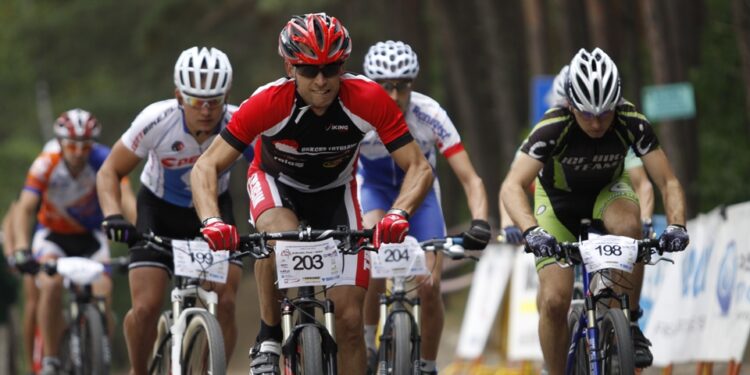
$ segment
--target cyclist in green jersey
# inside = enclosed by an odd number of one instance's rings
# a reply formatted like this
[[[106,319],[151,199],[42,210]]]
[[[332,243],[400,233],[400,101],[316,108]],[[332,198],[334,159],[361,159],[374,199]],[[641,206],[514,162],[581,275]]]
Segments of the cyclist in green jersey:
[[[594,218],[594,225],[611,234],[641,238],[640,207],[624,165],[625,157],[629,148],[642,160],[647,172],[661,192],[669,224],[660,237],[660,246],[668,251],[681,251],[687,247],[689,237],[685,228],[684,193],[647,119],[631,104],[621,98],[620,78],[615,63],[599,48],[589,52],[582,48],[571,61],[565,91],[569,106],[549,110],[525,141],[502,186],[501,199],[514,223],[523,229],[527,248],[537,256],[537,267],[540,283],[537,300],[540,315],[539,332],[543,355],[550,374],[562,374],[565,367],[568,338],[566,317],[572,296],[573,273],[571,269],[558,267],[554,257],[559,251],[558,241],[574,241],[580,232],[580,219]],[[535,180],[534,212],[529,205],[523,190]],[[631,308],[638,310],[639,289],[629,289]],[[625,275],[632,282],[642,278],[643,266],[637,266],[633,274]]]

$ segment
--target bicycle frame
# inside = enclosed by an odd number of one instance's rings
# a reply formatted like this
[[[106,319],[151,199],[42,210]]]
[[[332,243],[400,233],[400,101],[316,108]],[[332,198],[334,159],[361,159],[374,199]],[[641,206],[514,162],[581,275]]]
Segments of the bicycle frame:
[[[72,298],[68,310],[70,314],[70,320],[68,327],[70,334],[70,339],[69,346],[71,359],[78,373],[83,365],[83,359],[80,344],[81,331],[80,330],[81,324],[77,324],[81,318],[86,306],[91,305],[95,306],[101,317],[106,336],[108,336],[106,317],[104,315],[106,310],[104,304],[104,298],[94,296],[91,284],[83,285],[77,285],[66,278],[64,282],[69,293]],[[111,357],[108,340],[104,340],[105,358],[108,364]]]

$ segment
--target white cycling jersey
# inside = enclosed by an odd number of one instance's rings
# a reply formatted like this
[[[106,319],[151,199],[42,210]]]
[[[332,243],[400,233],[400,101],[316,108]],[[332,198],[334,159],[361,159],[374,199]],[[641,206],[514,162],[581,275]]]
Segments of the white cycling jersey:
[[[443,108],[433,99],[423,94],[413,91],[411,95],[409,107],[405,117],[410,132],[434,170],[436,166],[436,149],[447,158],[463,149],[460,137],[454,125]],[[375,132],[370,131],[361,142],[359,168],[358,172],[367,184],[371,183],[400,188],[404,173],[399,166],[395,164],[387,150]]]
[[[183,207],[192,207],[192,196],[189,179],[192,168],[199,157],[209,146],[217,134],[226,126],[237,107],[233,105],[226,105],[223,117],[220,120],[220,124],[213,135],[200,144],[195,139],[189,132],[185,123],[183,111],[176,99],[169,99],[151,104],[139,114],[121,138],[122,144],[141,158],[148,158],[140,179],[143,185],[157,196],[172,204]],[[229,174],[228,170],[218,178],[218,195],[228,190]]]

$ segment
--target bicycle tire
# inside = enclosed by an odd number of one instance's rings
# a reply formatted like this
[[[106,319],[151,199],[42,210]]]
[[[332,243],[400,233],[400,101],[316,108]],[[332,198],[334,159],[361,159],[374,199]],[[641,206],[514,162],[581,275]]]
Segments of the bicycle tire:
[[[579,375],[586,375],[590,373],[588,352],[586,339],[583,335],[578,341],[576,347],[576,351],[574,355],[574,361],[571,366],[572,374]],[[569,341],[572,345],[574,334],[578,331],[578,327],[581,315],[586,313],[583,305],[574,305],[571,310],[568,317]]]
[[[412,375],[414,370],[412,362],[412,345],[411,341],[412,321],[408,313],[404,312],[395,312],[392,316],[392,327],[391,332],[392,336],[391,349],[392,356],[391,367],[391,374],[396,375]]]
[[[301,374],[308,375],[315,375],[324,374],[324,368],[322,348],[322,339],[318,328],[314,326],[305,326],[300,333],[299,342],[301,357],[298,360],[298,369],[302,370]]]
[[[215,317],[207,311],[196,311],[191,315],[183,338],[181,358],[183,370],[183,374],[207,374],[222,375],[226,373],[226,365],[223,335],[219,324]]]
[[[170,329],[173,324],[170,311],[164,311],[160,317],[157,326],[157,336],[155,341],[149,366],[149,374],[156,375],[168,375],[171,371],[171,345],[171,333]]]
[[[90,305],[85,305],[81,318],[78,322],[80,335],[79,339],[81,354],[81,374],[86,375],[104,375],[109,374],[109,340],[105,331],[102,316],[94,306]]]
[[[635,374],[634,351],[629,321],[621,309],[607,309],[600,324],[600,338],[602,358],[602,369],[604,374]]]

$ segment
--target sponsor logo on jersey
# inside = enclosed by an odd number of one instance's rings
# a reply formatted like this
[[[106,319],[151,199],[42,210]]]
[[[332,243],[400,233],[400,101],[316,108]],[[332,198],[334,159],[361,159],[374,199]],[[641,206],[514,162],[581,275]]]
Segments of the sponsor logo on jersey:
[[[325,130],[328,131],[332,131],[345,132],[349,130],[349,125],[347,124],[340,124],[342,125],[334,124],[330,124],[326,126]]]
[[[180,151],[184,149],[184,144],[180,141],[175,141],[171,146],[172,151]]]
[[[628,192],[632,190],[628,184],[624,182],[617,182],[610,187],[610,191],[613,192]]]
[[[537,208],[536,213],[536,215],[542,215],[546,210],[546,205],[541,205]]]
[[[177,168],[195,164],[195,163],[200,156],[200,154],[195,155],[181,158],[169,157],[161,159],[161,163],[164,167],[169,168]]]
[[[344,158],[340,158],[335,160],[326,161],[323,163],[323,167],[328,168],[333,168],[341,164],[344,160]]]

